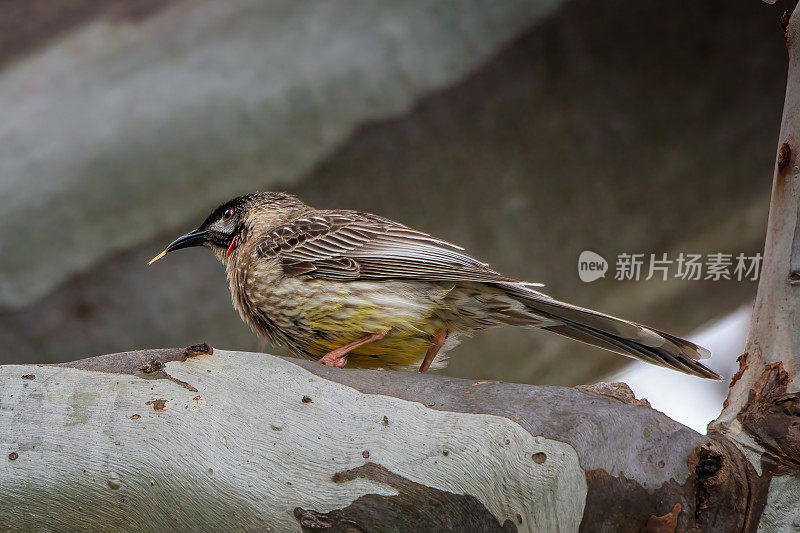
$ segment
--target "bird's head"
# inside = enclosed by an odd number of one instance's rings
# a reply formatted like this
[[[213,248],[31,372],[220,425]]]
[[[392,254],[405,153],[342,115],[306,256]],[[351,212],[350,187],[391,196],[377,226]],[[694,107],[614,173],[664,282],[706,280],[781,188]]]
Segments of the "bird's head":
[[[297,198],[289,194],[257,192],[235,198],[216,208],[199,227],[176,239],[147,264],[151,264],[170,252],[187,247],[204,246],[211,249],[222,262],[232,254],[241,241],[244,234],[262,231],[273,228],[306,206]]]

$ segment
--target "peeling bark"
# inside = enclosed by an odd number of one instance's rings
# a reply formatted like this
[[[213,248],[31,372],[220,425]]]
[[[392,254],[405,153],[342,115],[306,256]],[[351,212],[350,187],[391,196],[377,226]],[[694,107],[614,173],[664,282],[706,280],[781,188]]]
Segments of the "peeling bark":
[[[769,461],[773,466],[772,471],[774,475],[785,475],[800,476],[800,393],[787,394],[787,388],[790,378],[780,362],[767,364],[758,382],[750,389],[747,403],[737,416],[743,430],[750,435],[764,450],[762,461]]]
[[[649,519],[643,533],[674,533],[677,527],[677,519],[681,511],[681,505],[676,503],[672,510],[664,516],[653,516]]]

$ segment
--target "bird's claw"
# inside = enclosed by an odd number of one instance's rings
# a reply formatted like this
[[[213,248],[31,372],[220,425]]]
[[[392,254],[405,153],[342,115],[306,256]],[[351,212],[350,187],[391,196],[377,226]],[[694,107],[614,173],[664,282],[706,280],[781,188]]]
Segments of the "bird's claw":
[[[335,357],[328,357],[330,353],[325,356],[319,360],[320,364],[336,368],[344,368],[347,363],[347,356]]]

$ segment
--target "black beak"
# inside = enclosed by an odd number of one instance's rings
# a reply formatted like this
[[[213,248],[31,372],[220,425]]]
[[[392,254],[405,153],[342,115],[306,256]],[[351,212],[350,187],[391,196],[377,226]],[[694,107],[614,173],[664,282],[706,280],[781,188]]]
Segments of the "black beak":
[[[178,238],[168,245],[165,250],[151,260],[148,264],[152,264],[153,263],[168,253],[172,251],[188,247],[201,246],[207,241],[208,231],[196,229]]]

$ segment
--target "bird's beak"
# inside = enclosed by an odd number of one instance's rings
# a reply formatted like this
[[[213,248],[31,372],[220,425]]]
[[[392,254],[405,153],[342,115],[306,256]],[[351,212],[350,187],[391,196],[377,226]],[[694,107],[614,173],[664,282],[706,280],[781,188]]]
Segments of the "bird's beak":
[[[207,241],[208,231],[196,229],[182,236],[175,240],[166,247],[165,250],[153,258],[148,264],[149,265],[158,260],[168,253],[172,251],[188,247],[201,246]]]

